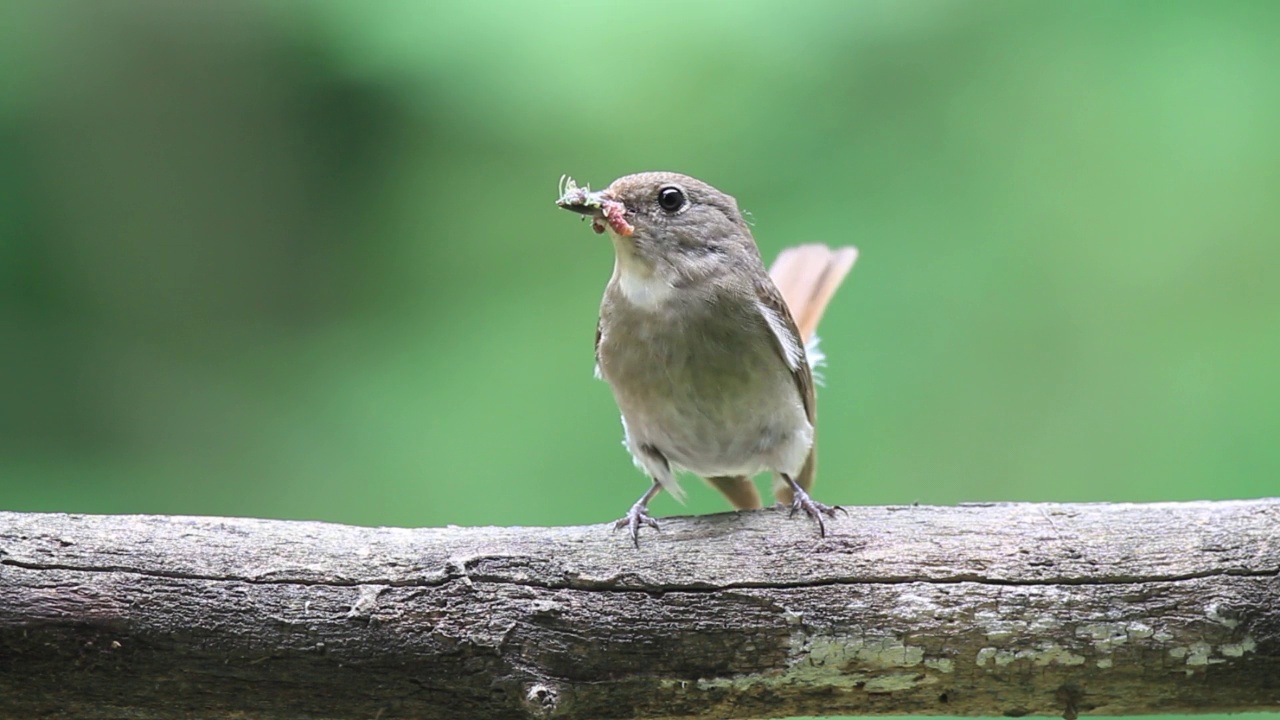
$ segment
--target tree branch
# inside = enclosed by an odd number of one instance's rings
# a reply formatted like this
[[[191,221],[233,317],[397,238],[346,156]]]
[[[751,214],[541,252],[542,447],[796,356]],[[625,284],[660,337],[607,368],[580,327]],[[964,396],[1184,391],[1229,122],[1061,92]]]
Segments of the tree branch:
[[[852,508],[819,540],[811,523],[775,510],[665,520],[662,531],[643,535],[640,550],[604,527],[395,529],[247,519],[0,513],[0,716],[102,718],[585,718],[770,717],[853,714],[1062,715],[1280,709],[1280,500],[1140,505],[1014,505]]]

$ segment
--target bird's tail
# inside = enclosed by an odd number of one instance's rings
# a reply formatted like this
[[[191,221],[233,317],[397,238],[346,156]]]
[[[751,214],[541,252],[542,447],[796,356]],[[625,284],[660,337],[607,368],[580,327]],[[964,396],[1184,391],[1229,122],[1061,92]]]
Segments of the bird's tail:
[[[834,249],[822,244],[806,244],[782,250],[770,269],[770,276],[780,291],[800,331],[802,339],[807,342],[812,336],[827,305],[856,260],[858,253],[856,247],[848,246]]]
[[[834,249],[822,244],[807,244],[784,249],[770,267],[770,276],[782,295],[806,345],[806,354],[812,368],[822,364],[825,355],[819,350],[815,332],[822,315],[837,289],[856,261],[859,252],[854,246],[847,246]]]

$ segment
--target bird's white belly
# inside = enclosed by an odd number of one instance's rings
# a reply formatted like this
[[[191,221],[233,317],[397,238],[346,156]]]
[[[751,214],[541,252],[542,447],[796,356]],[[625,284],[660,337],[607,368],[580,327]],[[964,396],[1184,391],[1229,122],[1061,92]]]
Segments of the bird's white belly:
[[[756,306],[713,300],[694,294],[677,303],[669,292],[641,284],[629,287],[624,272],[610,288],[602,305],[602,332],[598,347],[601,376],[611,385],[626,428],[628,446],[638,463],[655,475],[646,447],[657,453],[670,465],[706,477],[752,475],[767,470],[797,475],[806,461],[814,437],[799,387],[784,350],[780,350],[768,320]]]
[[[621,403],[630,446],[649,445],[659,451],[672,465],[703,477],[753,475],[767,470],[797,475],[805,461],[813,441],[813,433],[792,380],[788,375],[785,383],[777,383],[772,392],[751,397],[720,398],[714,403],[701,402],[695,397],[686,397],[684,402],[635,405]]]

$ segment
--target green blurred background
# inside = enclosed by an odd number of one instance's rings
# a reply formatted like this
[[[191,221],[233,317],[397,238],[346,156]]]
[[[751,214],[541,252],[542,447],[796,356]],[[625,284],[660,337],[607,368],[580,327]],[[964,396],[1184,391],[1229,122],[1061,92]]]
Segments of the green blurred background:
[[[6,509],[254,515],[396,525],[592,523],[618,516],[646,485],[624,452],[609,389],[591,378],[594,313],[613,260],[610,246],[552,204],[562,172],[599,186],[628,171],[675,168],[720,185],[751,212],[765,257],[802,240],[858,244],[863,255],[820,331],[832,360],[821,396],[822,499],[857,504],[999,500],[1134,501],[1273,496],[1280,487],[1280,281],[1280,44],[1280,3],[775,2],[395,2],[5,2],[0,109],[0,502]],[[720,511],[723,501],[699,485],[687,510]],[[658,513],[681,511],[661,497]]]
[[[1280,2],[659,1],[563,2],[0,0],[0,508],[18,510],[241,515],[392,525],[598,523],[618,517],[647,485],[626,454],[609,388],[591,378],[595,308],[613,262],[610,246],[552,203],[561,173],[598,187],[626,172],[665,168],[694,174],[738,196],[767,259],[788,243],[857,243],[863,255],[820,330],[831,361],[820,397],[822,458],[817,497],[857,505],[1005,500],[1147,501],[1280,495],[1280,236]],[[714,491],[690,480],[687,508],[660,496],[656,514],[725,510]]]

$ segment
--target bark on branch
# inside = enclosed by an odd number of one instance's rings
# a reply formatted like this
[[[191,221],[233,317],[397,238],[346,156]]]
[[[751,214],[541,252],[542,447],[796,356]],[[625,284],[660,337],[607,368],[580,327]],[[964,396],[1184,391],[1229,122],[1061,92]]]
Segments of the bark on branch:
[[[856,714],[1055,715],[1280,710],[1280,500],[1140,505],[1014,505],[850,508],[820,540],[809,522],[772,510],[665,520],[661,533],[646,533],[638,550],[605,527],[394,529],[248,519],[0,513],[0,716],[102,718],[729,718]]]

